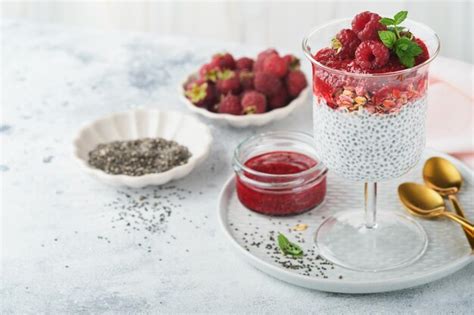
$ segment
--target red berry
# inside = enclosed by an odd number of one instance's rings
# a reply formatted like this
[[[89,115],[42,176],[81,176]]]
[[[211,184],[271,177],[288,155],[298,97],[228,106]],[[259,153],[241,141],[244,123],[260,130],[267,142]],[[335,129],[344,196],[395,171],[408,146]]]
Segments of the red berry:
[[[330,48],[323,48],[316,53],[314,57],[317,61],[326,66],[332,68],[337,69],[339,69],[344,66],[341,63],[342,61],[339,56],[334,49]]]
[[[428,49],[426,45],[421,39],[417,38],[414,38],[415,42],[419,45],[422,50],[422,53],[415,57],[415,64],[417,65],[422,63],[429,59],[430,56],[429,53]]]
[[[258,72],[255,74],[254,83],[255,89],[260,92],[268,96],[274,95],[281,87],[282,83],[280,79],[275,75],[271,73],[263,72]]]
[[[288,90],[289,95],[292,97],[297,97],[301,92],[307,86],[307,82],[306,78],[304,74],[301,70],[294,70],[296,71],[291,71],[286,78],[286,86]]]
[[[214,103],[216,95],[214,85],[206,82],[200,83],[197,81],[187,86],[185,94],[186,96],[192,103],[198,107],[207,107]]]
[[[216,85],[217,85],[217,91],[222,94],[226,94],[230,93],[237,94],[239,93],[241,88],[239,75],[238,77],[235,72],[231,70],[223,70],[225,71],[218,72],[218,77]]]
[[[264,113],[266,110],[267,103],[265,95],[261,93],[254,91],[247,91],[243,96],[242,100],[242,104],[243,112],[246,114],[251,114]]]
[[[236,62],[236,69],[241,70],[246,70],[251,71],[253,67],[254,61],[253,59],[246,57],[241,57],[243,58],[239,58]]]
[[[282,57],[287,63],[290,70],[298,70],[300,67],[300,62],[299,58],[298,58],[293,55],[291,55],[290,54]]]
[[[235,95],[229,94],[227,94],[227,95],[221,98],[221,100],[218,105],[217,108],[218,113],[223,113],[235,115],[241,115],[242,113],[242,106],[239,97]]]
[[[382,43],[377,41],[369,40],[361,43],[356,50],[355,55],[355,60],[358,65],[363,69],[369,70],[372,69],[380,68],[387,64],[390,57],[390,52],[388,48]]]
[[[370,40],[378,40],[379,36],[378,35],[378,30],[385,30],[387,27],[379,22],[381,18],[378,14],[366,11],[356,15],[352,21],[352,30],[356,33],[358,37],[361,41]]]
[[[391,55],[386,65],[381,68],[371,70],[371,73],[385,73],[399,71],[405,69],[405,66],[402,65],[396,55]]]
[[[253,67],[254,72],[257,72],[262,70],[263,68],[263,64],[266,58],[271,55],[278,55],[278,52],[274,49],[268,49],[259,53]]]
[[[286,106],[288,104],[289,96],[288,92],[285,86],[282,86],[274,96],[269,97],[268,106],[270,109],[274,109]]]
[[[337,48],[337,54],[342,58],[353,58],[356,50],[360,43],[361,42],[356,33],[350,29],[343,29],[336,35],[337,43],[341,46]]]
[[[214,67],[216,67],[221,70],[226,69],[231,69],[231,70],[235,69],[235,61],[232,55],[228,53],[220,53],[222,54],[218,54],[214,55],[212,59],[210,64]]]
[[[274,54],[265,58],[262,71],[274,74],[275,75],[280,78],[284,77],[287,74],[288,70],[288,64],[286,60],[275,54]]]
[[[217,73],[219,70],[218,68],[211,64],[205,64],[200,68],[199,72],[200,78],[205,79],[203,80],[209,81],[216,82],[217,78]]]
[[[255,76],[253,72],[245,70],[241,70],[243,71],[238,71],[238,73],[240,80],[241,85],[244,90],[250,90],[254,89],[254,76]]]

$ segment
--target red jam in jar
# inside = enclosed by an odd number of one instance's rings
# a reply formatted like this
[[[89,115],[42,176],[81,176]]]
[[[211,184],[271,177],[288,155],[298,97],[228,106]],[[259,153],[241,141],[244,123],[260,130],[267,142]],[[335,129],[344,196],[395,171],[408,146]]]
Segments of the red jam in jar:
[[[307,147],[304,142],[299,145],[288,145],[288,136],[279,141],[267,143],[263,146],[271,151],[262,152],[252,155],[251,151],[259,149],[258,142],[250,146],[248,151],[243,144],[237,148],[234,158],[234,168],[236,172],[236,188],[238,197],[241,203],[249,209],[262,214],[282,216],[298,214],[312,209],[322,203],[325,197],[326,189],[326,175],[327,169],[313,157],[307,150],[313,149],[310,136],[303,133],[293,132],[275,132],[261,135],[261,137],[284,135],[291,135],[291,141],[301,141],[301,137],[309,137]],[[280,142],[284,143],[288,149],[304,149],[295,151],[285,150],[277,150],[282,146],[276,145]],[[255,140],[256,136],[245,141]]]

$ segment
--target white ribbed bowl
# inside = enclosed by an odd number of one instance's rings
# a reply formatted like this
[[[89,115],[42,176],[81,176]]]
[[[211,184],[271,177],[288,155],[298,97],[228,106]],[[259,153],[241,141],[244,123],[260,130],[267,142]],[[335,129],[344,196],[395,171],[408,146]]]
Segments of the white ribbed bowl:
[[[94,177],[110,185],[117,186],[126,186],[136,188],[152,185],[161,185],[175,179],[181,178],[189,174],[195,166],[202,162],[208,155],[212,141],[212,137],[208,127],[193,117],[179,112],[140,109],[126,112],[113,114],[90,123],[81,128],[73,142],[74,150],[74,156],[83,170]],[[161,137],[168,140],[173,140],[187,147],[192,155],[186,164],[171,169],[165,172],[139,176],[117,175],[108,174],[103,171],[88,165],[88,154],[97,144],[120,140],[131,140],[145,137]]]
[[[195,106],[184,94],[184,87],[185,85],[193,75],[187,77],[179,87],[179,95],[183,101],[190,110],[211,120],[224,122],[234,127],[243,128],[250,126],[262,126],[271,122],[274,121],[280,120],[286,117],[297,108],[304,104],[308,97],[308,92],[309,88],[307,87],[294,99],[285,107],[275,109],[266,113],[249,115],[237,115],[214,113],[202,108]]]

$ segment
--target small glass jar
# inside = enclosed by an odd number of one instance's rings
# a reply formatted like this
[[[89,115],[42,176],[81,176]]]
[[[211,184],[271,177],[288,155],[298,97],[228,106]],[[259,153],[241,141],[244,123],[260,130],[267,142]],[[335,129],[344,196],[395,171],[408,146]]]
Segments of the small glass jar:
[[[259,213],[278,216],[299,214],[312,209],[323,202],[326,192],[326,178],[327,168],[321,163],[317,157],[313,139],[309,134],[290,131],[276,131],[253,136],[241,142],[235,150],[233,160],[233,167],[236,174],[236,190],[240,202],[249,209]]]

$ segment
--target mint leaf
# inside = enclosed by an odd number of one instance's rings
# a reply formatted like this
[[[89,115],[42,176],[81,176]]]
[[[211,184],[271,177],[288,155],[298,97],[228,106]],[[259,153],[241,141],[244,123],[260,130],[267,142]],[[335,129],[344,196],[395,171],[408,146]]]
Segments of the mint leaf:
[[[404,31],[405,29],[405,27],[401,26],[389,26],[388,25],[387,30],[395,32],[397,31],[401,32],[399,31]]]
[[[379,20],[380,23],[386,25],[386,26],[393,25],[395,24],[395,20],[390,18],[386,18],[384,17]]]
[[[414,66],[415,62],[415,58],[413,56],[409,55],[400,55],[397,53],[398,56],[401,63],[408,68],[410,68]]]
[[[283,234],[279,233],[278,238],[277,236],[278,244],[279,246],[283,253],[283,254],[288,255],[295,257],[301,257],[303,254],[303,250],[296,244],[290,242]]]
[[[397,54],[397,56],[399,52],[406,52],[409,48],[412,42],[411,40],[405,37],[401,37],[394,43],[395,51]]]
[[[413,56],[417,56],[423,52],[422,48],[415,42],[411,41],[411,43],[408,48],[407,50],[409,53],[409,54]]]
[[[379,37],[385,46],[391,49],[397,40],[397,37],[395,33],[390,31],[379,31],[378,33]]]
[[[408,11],[401,11],[396,14],[395,15],[394,17],[395,23],[393,24],[397,25],[404,21],[406,18],[408,14]]]

